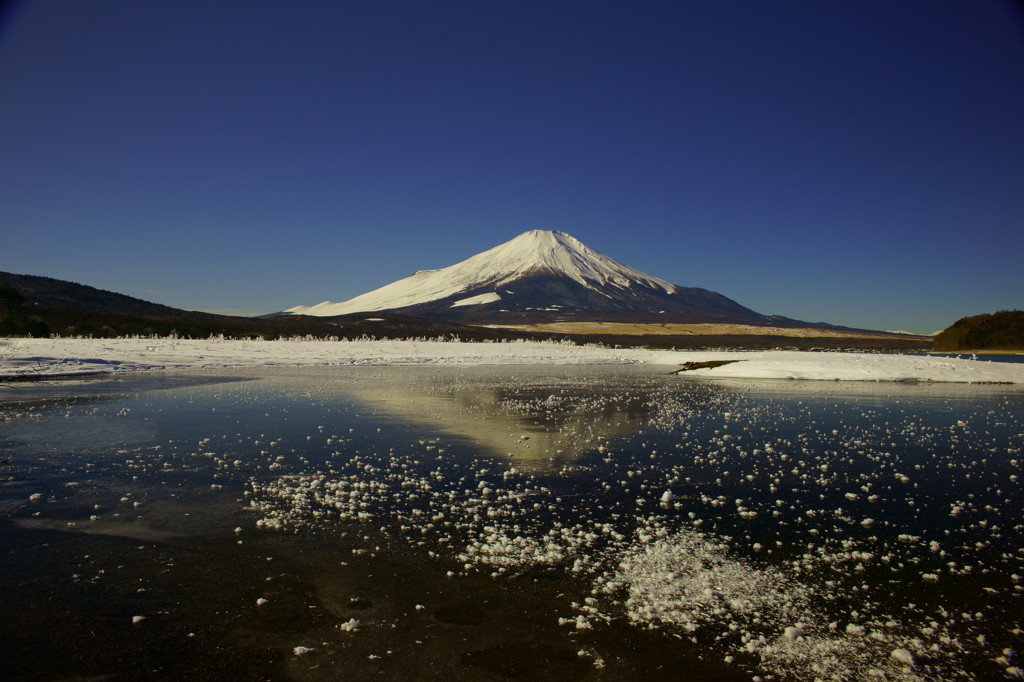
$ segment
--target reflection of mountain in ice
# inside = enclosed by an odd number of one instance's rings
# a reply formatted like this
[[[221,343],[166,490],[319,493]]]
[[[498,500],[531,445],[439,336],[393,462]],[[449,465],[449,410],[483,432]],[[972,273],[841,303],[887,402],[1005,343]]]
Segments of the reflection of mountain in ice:
[[[427,425],[453,435],[470,439],[491,454],[509,458],[520,467],[543,468],[571,462],[584,453],[602,447],[600,442],[620,435],[634,433],[642,427],[646,415],[642,405],[619,394],[613,397],[595,395],[592,388],[577,390],[539,386],[433,387],[425,382],[403,382],[399,384],[363,383],[352,387],[351,398],[411,422]]]
[[[649,631],[662,630],[674,642],[766,679],[919,680],[1021,678],[1011,645],[1020,636],[1021,554],[1019,508],[1021,425],[1019,402],[997,393],[896,385],[874,390],[820,384],[809,390],[771,392],[771,385],[680,380],[630,369],[632,381],[610,370],[460,370],[398,369],[348,375],[345,394],[400,417],[472,438],[484,449],[546,467],[552,454],[567,460],[612,434],[643,428],[641,437],[618,439],[617,455],[547,472],[493,463],[488,458],[439,456],[433,442],[382,451],[334,453],[324,469],[251,480],[250,509],[259,514],[257,529],[319,529],[360,538],[377,551],[374,528],[406,547],[422,547],[453,580],[479,572],[515,590],[542,571],[566,587],[559,625],[590,641],[613,640],[624,622]]]

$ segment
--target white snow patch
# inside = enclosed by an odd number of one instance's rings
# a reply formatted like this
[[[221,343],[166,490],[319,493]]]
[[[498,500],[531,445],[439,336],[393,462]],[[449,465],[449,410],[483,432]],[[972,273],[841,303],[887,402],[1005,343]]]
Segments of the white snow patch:
[[[474,305],[478,305],[495,302],[501,300],[500,295],[494,292],[490,292],[459,300],[451,305],[451,308]]]
[[[807,595],[802,587],[771,568],[758,569],[728,556],[725,545],[695,532],[683,531],[648,544],[635,544],[624,555],[615,574],[609,577],[607,585],[624,588],[628,595],[624,603],[627,617],[637,623],[660,623],[677,627],[690,634],[704,628],[739,626],[753,630],[764,636],[783,635],[792,638],[803,632],[795,626],[785,627],[785,633],[773,630],[779,623],[798,622],[808,609]]]
[[[345,622],[338,625],[338,627],[341,631],[353,633],[359,631],[362,625],[359,621],[354,618],[349,619],[351,620]]]
[[[409,340],[249,340],[150,338],[95,339],[85,338],[18,339],[9,339],[0,366],[0,377],[93,374],[152,370],[276,366],[413,365],[527,365],[651,364],[678,367],[688,362],[731,360],[731,364],[685,372],[680,377],[700,376],[729,378],[988,383],[1024,384],[1024,364],[977,361],[957,358],[860,353],[781,351],[736,352],[688,352],[640,349],[614,349],[593,345],[580,346],[569,343],[520,341],[491,343]]]

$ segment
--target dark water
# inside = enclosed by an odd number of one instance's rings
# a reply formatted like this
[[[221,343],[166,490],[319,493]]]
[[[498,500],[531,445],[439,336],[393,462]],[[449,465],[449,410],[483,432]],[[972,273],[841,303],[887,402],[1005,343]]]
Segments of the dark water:
[[[1024,362],[1024,353],[958,353],[954,352],[944,353],[932,352],[924,355],[939,357],[945,357],[965,359],[971,359],[988,362],[1001,362],[1020,363]]]
[[[205,372],[7,389],[0,427],[0,678],[9,679],[562,679],[883,679],[1001,679],[1019,666],[1024,575],[1024,503],[1020,480],[1024,451],[1024,392],[1002,386],[931,386],[813,382],[707,382],[643,368],[504,368],[263,369],[240,376]]]

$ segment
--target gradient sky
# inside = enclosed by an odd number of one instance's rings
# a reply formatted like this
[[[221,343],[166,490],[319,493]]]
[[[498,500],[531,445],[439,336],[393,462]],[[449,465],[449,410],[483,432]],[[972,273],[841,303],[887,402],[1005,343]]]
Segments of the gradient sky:
[[[255,314],[354,296],[423,269],[445,267],[532,229],[560,229],[621,262],[677,284],[710,288],[760,312],[866,328],[933,332],[966,315],[1024,307],[1024,15],[1016,3],[991,0],[725,0],[710,2],[409,1],[41,0],[11,5],[0,31],[0,270],[62,278],[183,308]]]

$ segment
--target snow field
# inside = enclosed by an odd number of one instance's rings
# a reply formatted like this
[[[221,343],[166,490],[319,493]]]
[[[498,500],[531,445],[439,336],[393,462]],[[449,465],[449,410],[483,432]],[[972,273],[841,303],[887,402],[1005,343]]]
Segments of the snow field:
[[[936,357],[855,353],[782,351],[735,352],[685,352],[638,349],[613,349],[592,345],[582,346],[558,342],[521,342],[475,343],[433,340],[250,340],[147,338],[103,339],[53,338],[0,340],[0,378],[105,373],[175,369],[286,366],[408,365],[559,365],[648,364],[677,368],[687,362],[730,360],[731,364],[689,372],[685,375],[722,378],[987,383],[1024,384],[1024,364],[1000,363]]]

